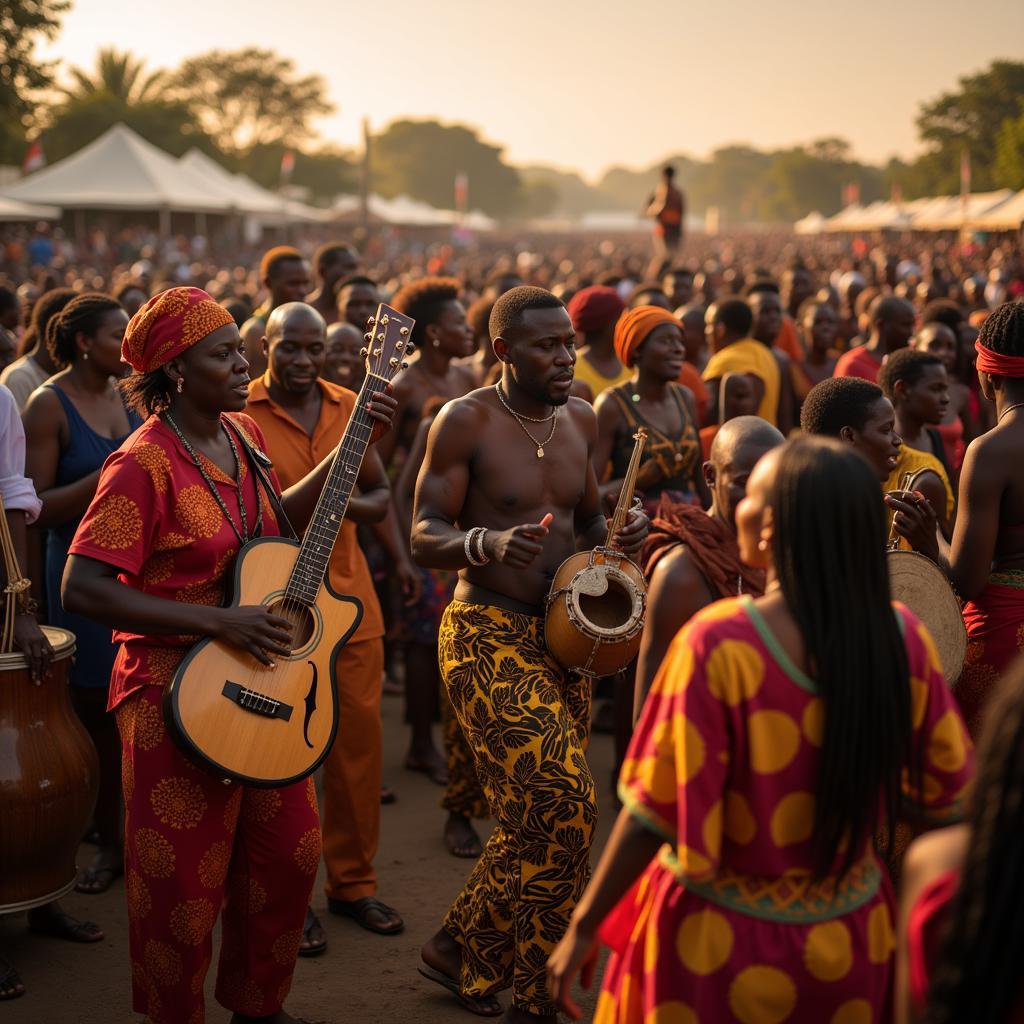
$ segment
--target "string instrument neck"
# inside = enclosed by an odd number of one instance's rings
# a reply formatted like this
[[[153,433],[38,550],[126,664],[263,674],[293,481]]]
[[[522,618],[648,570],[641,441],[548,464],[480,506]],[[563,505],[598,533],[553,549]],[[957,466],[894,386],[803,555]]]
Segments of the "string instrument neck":
[[[637,477],[639,471],[647,436],[647,429],[641,426],[633,436],[635,444],[620,491],[619,496],[604,545],[606,549],[610,548],[614,537],[624,526],[631,506]]]

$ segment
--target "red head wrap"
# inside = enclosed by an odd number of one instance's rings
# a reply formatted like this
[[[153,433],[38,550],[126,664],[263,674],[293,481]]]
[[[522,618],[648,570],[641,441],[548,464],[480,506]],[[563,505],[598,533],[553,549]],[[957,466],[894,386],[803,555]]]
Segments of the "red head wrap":
[[[616,326],[614,337],[614,347],[620,361],[628,367],[633,365],[636,353],[640,346],[653,330],[663,324],[671,324],[683,331],[683,326],[680,320],[661,307],[646,305],[629,310],[622,315]]]
[[[122,359],[139,373],[148,373],[162,366],[221,327],[234,323],[231,315],[206,292],[195,287],[176,287],[157,294],[138,310],[127,326],[122,345]]]
[[[574,329],[578,332],[585,333],[599,331],[618,320],[625,308],[625,304],[615,289],[603,286],[591,286],[580,290],[570,300],[567,307]]]
[[[980,371],[993,375],[1014,378],[1024,378],[1024,357],[1006,355],[996,352],[984,346],[979,339],[975,344],[977,355],[976,368]]]

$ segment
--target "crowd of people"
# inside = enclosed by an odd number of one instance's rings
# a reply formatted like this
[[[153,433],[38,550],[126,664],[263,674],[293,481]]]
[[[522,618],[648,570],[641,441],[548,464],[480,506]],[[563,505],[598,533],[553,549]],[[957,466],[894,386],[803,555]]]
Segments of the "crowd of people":
[[[64,627],[78,638],[70,698],[99,755],[100,785],[78,892],[100,894],[123,876],[128,907],[133,1009],[154,1024],[201,1024],[215,921],[223,923],[216,996],[234,1021],[282,1023],[296,957],[324,954],[328,940],[310,899],[322,858],[327,909],[384,936],[404,930],[375,867],[382,804],[395,798],[382,776],[381,698],[388,689],[404,696],[408,770],[424,773],[439,789],[438,830],[450,855],[476,862],[415,967],[472,1013],[519,1022],[579,1016],[572,984],[591,982],[602,945],[611,949],[594,1018],[600,1024],[719,1022],[1013,1021],[1020,1012],[1019,737],[1024,725],[1024,469],[1024,256],[1016,241],[796,239],[772,234],[685,240],[670,175],[650,201],[663,226],[654,257],[640,240],[485,238],[470,248],[384,236],[249,251],[236,239],[156,238],[140,228],[70,240],[59,231],[8,229],[0,240],[0,490],[19,563],[30,582],[14,631],[38,681],[51,655],[39,623]],[[261,790],[196,770],[163,726],[161,691],[198,638],[215,637],[266,664],[290,655],[290,624],[267,608],[226,603],[236,553],[253,538],[305,530],[346,427],[361,399],[375,427],[327,570],[332,590],[359,599],[363,615],[336,658],[339,733],[317,779]],[[649,588],[638,662],[608,680],[564,671],[544,644],[545,599],[561,562],[604,542],[641,427],[646,433],[631,509],[613,543],[641,566]],[[903,549],[927,558],[962,599],[968,654],[953,686],[926,625],[891,595],[886,552]],[[366,380],[364,331],[382,301],[414,320],[412,358],[390,386]],[[590,878],[597,803],[586,751],[591,725],[615,733],[619,818]],[[51,902],[28,913],[34,932],[88,944],[104,934]],[[0,959],[0,1000],[25,993],[17,968]]]

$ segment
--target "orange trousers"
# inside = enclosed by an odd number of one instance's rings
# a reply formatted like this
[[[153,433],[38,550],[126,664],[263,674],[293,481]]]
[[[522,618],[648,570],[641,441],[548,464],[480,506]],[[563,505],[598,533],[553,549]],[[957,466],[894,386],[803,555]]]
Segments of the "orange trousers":
[[[376,894],[377,882],[373,862],[379,843],[382,757],[381,701],[384,656],[382,639],[376,638],[343,645],[336,659],[336,687],[339,709],[339,726],[334,744],[323,766],[322,808],[323,854],[327,872],[326,893],[328,898],[350,901]]]
[[[219,915],[223,927],[216,988],[216,999],[230,1011],[250,1016],[270,1015],[280,1009],[290,988],[307,905],[319,863],[320,839],[315,789],[311,778],[277,789],[258,789],[224,781],[195,767],[178,750],[164,729],[160,687],[148,686],[125,699],[115,712],[122,743],[122,783],[125,805],[125,873],[134,1011],[145,1014],[148,1024],[203,1024],[205,1017],[203,986],[212,957],[212,931]]]

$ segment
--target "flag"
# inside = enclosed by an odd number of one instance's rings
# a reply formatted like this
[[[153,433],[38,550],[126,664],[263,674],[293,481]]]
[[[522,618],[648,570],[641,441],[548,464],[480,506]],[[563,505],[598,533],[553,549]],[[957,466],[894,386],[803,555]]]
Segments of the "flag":
[[[464,172],[459,172],[455,174],[454,187],[454,202],[455,210],[461,213],[466,212],[468,205],[468,175]]]
[[[859,182],[854,181],[848,183],[843,187],[842,198],[844,207],[859,203],[860,199],[860,186]]]
[[[293,151],[289,149],[284,151],[281,161],[280,170],[280,176],[281,180],[286,182],[291,178],[295,165],[295,155]]]
[[[46,166],[46,160],[42,147],[40,138],[36,138],[29,146],[24,158],[22,170],[24,175],[28,175]]]
[[[966,197],[971,191],[971,158],[969,150],[966,147],[962,150],[960,164],[960,193],[962,197]]]

